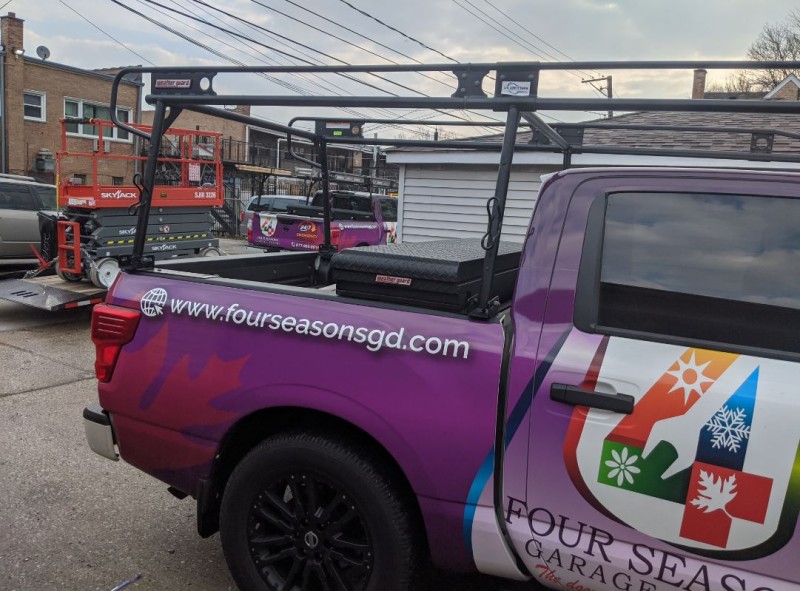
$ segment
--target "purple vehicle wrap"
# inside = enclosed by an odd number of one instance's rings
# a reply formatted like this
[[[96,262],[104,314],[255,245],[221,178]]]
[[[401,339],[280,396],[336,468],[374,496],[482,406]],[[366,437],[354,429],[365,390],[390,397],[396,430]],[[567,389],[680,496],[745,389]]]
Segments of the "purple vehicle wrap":
[[[778,591],[799,589],[797,520],[800,503],[800,419],[794,386],[800,379],[798,363],[764,356],[583,332],[574,326],[576,293],[592,203],[611,192],[670,192],[762,195],[796,198],[797,176],[761,174],[702,170],[568,170],[544,182],[524,247],[512,307],[488,322],[422,310],[396,309],[296,288],[231,286],[209,277],[200,284],[161,271],[119,276],[106,303],[143,312],[134,339],[125,346],[110,382],[99,384],[101,406],[111,414],[122,458],[184,492],[195,493],[199,481],[213,475],[215,458],[228,433],[253,413],[289,408],[304,409],[335,417],[370,435],[396,461],[418,499],[433,560],[440,566],[522,579],[532,577],[554,589],[640,591]],[[629,415],[551,400],[553,384],[571,384],[592,392],[629,393],[635,406]],[[506,352],[503,322],[511,322],[514,338]],[[498,402],[504,397],[501,433],[496,433]],[[503,393],[504,354],[509,369]],[[273,237],[283,224],[278,214]]]
[[[334,192],[332,199],[344,201],[349,207],[351,199],[366,209],[352,210],[364,216],[365,211],[371,212],[370,219],[349,219],[347,210],[340,210],[338,219],[331,219],[331,242],[341,250],[349,247],[385,244],[391,244],[397,242],[397,226],[396,199],[390,197],[357,193],[342,193]],[[268,212],[253,212],[248,222],[248,242],[251,246],[284,250],[317,251],[324,242],[324,219],[320,216],[310,216]],[[322,195],[318,194],[312,202],[316,205],[321,205]]]

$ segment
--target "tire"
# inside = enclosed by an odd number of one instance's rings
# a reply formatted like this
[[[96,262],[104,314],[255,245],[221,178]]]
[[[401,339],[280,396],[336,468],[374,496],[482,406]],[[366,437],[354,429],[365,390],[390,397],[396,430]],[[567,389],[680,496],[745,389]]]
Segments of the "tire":
[[[61,271],[58,260],[54,264],[56,274],[61,280],[71,282],[80,282],[84,276],[82,274],[78,274]]]
[[[119,262],[113,258],[102,258],[94,263],[91,267],[89,273],[90,280],[96,287],[104,289],[109,289],[120,272]]]
[[[219,248],[215,247],[207,247],[202,249],[198,252],[198,256],[203,257],[207,257],[222,256],[222,252]]]
[[[325,436],[305,433],[287,433],[270,438],[252,450],[235,469],[226,487],[221,505],[220,530],[223,549],[230,571],[239,588],[245,591],[314,591],[346,589],[354,591],[408,591],[412,588],[417,562],[413,517],[402,497],[375,460],[369,459],[350,446]],[[336,581],[336,576],[344,579],[344,585]]]

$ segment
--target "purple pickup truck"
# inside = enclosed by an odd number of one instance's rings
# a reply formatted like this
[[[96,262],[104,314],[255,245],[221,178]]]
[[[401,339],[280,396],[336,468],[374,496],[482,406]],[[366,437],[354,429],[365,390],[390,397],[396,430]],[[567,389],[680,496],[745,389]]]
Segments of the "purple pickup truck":
[[[227,562],[240,588],[278,590],[365,589],[383,591],[415,589],[414,576],[427,560],[444,568],[539,582],[554,589],[593,591],[784,591],[800,589],[798,514],[800,510],[800,384],[799,176],[794,174],[700,169],[617,168],[560,171],[543,183],[524,245],[498,244],[489,307],[474,314],[484,249],[472,240],[367,247],[340,251],[332,259],[332,282],[314,282],[315,253],[293,252],[164,263],[160,268],[121,274],[92,319],[100,402],[84,412],[90,446],[105,457],[122,459],[166,483],[173,495],[195,497],[200,536],[219,531]]]
[[[800,591],[800,396],[800,173],[744,169],[800,165],[800,134],[784,129],[800,115],[798,101],[686,99],[582,99],[542,96],[537,81],[552,70],[775,68],[773,63],[688,62],[568,63],[265,67],[124,68],[115,77],[110,112],[116,116],[116,91],[125,75],[149,73],[155,110],[152,134],[115,120],[117,125],[149,141],[136,227],[148,227],[161,135],[183,108],[241,122],[307,140],[325,189],[329,184],[327,145],[386,145],[456,150],[500,156],[495,191],[486,197],[486,233],[482,238],[342,248],[330,242],[330,207],[325,207],[325,241],[318,250],[162,261],[157,265],[145,253],[145,231],[137,234],[132,254],[91,320],[100,400],[83,411],[89,447],[111,460],[120,458],[167,484],[172,495],[195,498],[199,535],[219,534],[235,584],[247,591],[415,591],[427,564],[463,572],[480,572],[566,591]],[[433,119],[312,119],[314,130],[275,123],[214,107],[228,104],[322,108],[478,109],[506,115],[501,142],[499,136],[435,140],[364,137],[364,125],[448,125]],[[375,73],[440,72],[453,75],[454,92],[440,97],[217,95],[212,82],[219,76],[253,73]],[[501,241],[515,152],[561,154],[563,170],[544,178],[522,242]],[[629,121],[548,125],[536,112],[549,109],[633,111],[731,115],[726,127]],[[578,156],[629,156],[649,162],[677,154],[688,167],[575,168]],[[638,144],[666,130],[691,135],[692,149]],[[724,160],[720,168],[702,168],[699,157]]]
[[[348,191],[332,191],[330,196],[331,202],[331,244],[341,249],[352,247],[393,243],[397,241],[397,199],[391,196]],[[263,212],[251,212],[247,221],[247,238],[249,246],[272,250],[318,251],[324,240],[323,194],[320,190],[314,197],[309,205],[290,205],[287,213]]]

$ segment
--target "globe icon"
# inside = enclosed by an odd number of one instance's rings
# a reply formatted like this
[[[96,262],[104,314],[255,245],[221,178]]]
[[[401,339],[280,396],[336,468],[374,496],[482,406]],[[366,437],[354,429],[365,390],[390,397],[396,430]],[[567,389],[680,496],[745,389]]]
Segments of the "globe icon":
[[[167,301],[168,295],[165,289],[161,288],[154,288],[144,294],[140,302],[140,306],[142,313],[149,317],[155,317],[163,314],[163,309]]]

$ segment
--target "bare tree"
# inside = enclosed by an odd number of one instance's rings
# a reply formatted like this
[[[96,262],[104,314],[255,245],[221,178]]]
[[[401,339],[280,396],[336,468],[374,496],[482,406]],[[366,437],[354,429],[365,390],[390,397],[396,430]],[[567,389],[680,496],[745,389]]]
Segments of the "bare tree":
[[[795,10],[791,13],[787,22],[774,25],[766,25],[756,40],[750,47],[747,54],[750,59],[760,61],[782,60],[791,61],[800,60],[800,12]],[[790,74],[797,73],[798,69],[769,69],[751,71],[748,76],[754,89],[759,90],[769,90],[773,88]]]
[[[747,54],[749,59],[757,61],[800,61],[800,10],[793,10],[789,15],[786,21],[778,24],[766,24],[759,35],[749,48]],[[800,69],[769,69],[765,70],[752,70],[736,72],[730,76],[720,85],[711,86],[715,91],[718,87],[727,92],[739,92],[768,91],[772,89],[790,74],[800,75]]]

